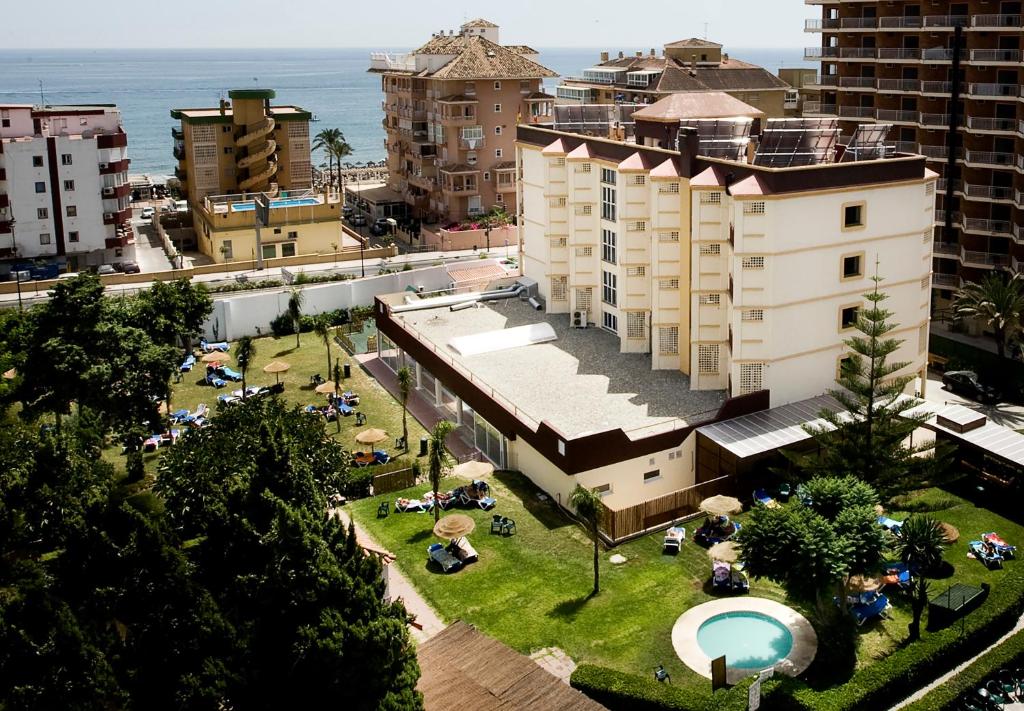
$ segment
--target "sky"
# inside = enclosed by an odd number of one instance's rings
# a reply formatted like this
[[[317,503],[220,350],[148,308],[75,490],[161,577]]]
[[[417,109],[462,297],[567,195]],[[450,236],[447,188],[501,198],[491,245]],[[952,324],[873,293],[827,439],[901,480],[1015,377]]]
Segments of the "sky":
[[[4,0],[0,27],[0,48],[20,49],[79,48],[256,48],[408,48],[424,43],[432,31],[455,29],[465,20],[483,17],[502,26],[501,43],[551,47],[606,47],[610,50],[656,47],[673,40],[705,35],[727,47],[757,48],[800,48],[806,44],[803,21],[816,13],[801,0],[644,0],[636,4],[615,0],[560,1],[556,0],[478,0],[474,2],[410,0],[365,1],[361,0],[183,0],[144,2],[137,0],[106,0],[99,5],[78,0],[48,0],[42,4]]]

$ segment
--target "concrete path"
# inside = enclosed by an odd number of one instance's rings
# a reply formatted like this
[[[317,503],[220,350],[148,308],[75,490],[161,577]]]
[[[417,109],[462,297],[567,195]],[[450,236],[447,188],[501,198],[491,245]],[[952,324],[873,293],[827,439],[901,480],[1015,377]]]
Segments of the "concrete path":
[[[536,662],[539,666],[558,678],[569,686],[571,676],[577,665],[564,651],[557,647],[542,648],[530,655],[531,659]]]

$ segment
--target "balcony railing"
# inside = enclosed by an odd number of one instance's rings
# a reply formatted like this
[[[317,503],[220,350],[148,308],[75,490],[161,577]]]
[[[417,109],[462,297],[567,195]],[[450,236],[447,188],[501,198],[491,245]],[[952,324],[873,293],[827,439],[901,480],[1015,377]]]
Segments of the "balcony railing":
[[[833,87],[838,86],[839,77],[835,75],[819,75],[805,86],[812,86]]]
[[[972,184],[964,184],[962,192],[968,197],[972,198],[990,200],[1013,200],[1013,195],[1014,191],[1012,187],[990,185]]]
[[[921,92],[928,94],[949,94],[952,89],[952,83],[947,81],[921,81]]]
[[[920,154],[928,158],[941,159],[946,159],[948,156],[948,147],[941,145],[932,145],[922,144],[918,146]]]
[[[967,128],[982,131],[988,131],[1013,132],[1018,128],[1018,123],[1016,119],[977,117],[967,117]]]
[[[871,89],[875,88],[876,79],[872,77],[841,77],[839,81],[839,86],[845,88],[867,88]]]
[[[1024,226],[1020,225],[1014,225],[1013,232],[1013,238],[1016,243],[1020,244],[1024,244]]]
[[[895,149],[897,153],[919,154],[919,143],[911,141],[897,141],[895,144]],[[886,119],[881,119],[882,109],[879,112],[879,121],[885,121]]]
[[[976,28],[1014,28],[1021,27],[1021,15],[1019,14],[994,14],[976,15],[971,18],[971,27]]]
[[[878,79],[877,87],[879,91],[891,92],[920,92],[922,81],[915,79]]]
[[[926,113],[922,113],[919,121],[922,125],[935,126],[944,126],[948,125],[950,117],[949,114]]]
[[[877,27],[878,22],[878,18],[854,18],[841,18],[839,21],[840,28],[845,29],[873,29]]]
[[[968,163],[987,166],[1009,167],[1013,167],[1016,157],[1014,153],[983,151],[967,150],[965,160]]]
[[[921,57],[921,50],[909,48],[879,48],[877,51],[877,57],[881,60],[919,60]]]
[[[1010,262],[1010,257],[1005,254],[968,250],[964,249],[960,258],[964,264],[995,268],[999,268],[1009,266]]]
[[[975,49],[970,51],[970,61],[974,62],[1013,63],[1021,61],[1021,51],[1016,49]]]
[[[938,242],[933,242],[933,254],[947,256],[952,256],[959,259],[961,248],[958,243]]]
[[[837,106],[834,104],[823,104],[818,101],[805,101],[803,112],[806,115],[837,115]]]
[[[1005,220],[994,220],[986,218],[963,218],[962,224],[965,231],[983,233],[1009,237],[1012,235],[1012,226],[1010,222]]]
[[[924,16],[922,26],[926,28],[947,28],[951,29],[958,25],[964,26],[968,26],[970,20],[969,16],[963,15],[931,15]]]
[[[837,57],[847,59],[874,59],[876,56],[876,48],[865,48],[847,47],[845,48],[839,48],[839,53]]]
[[[961,279],[958,275],[938,273],[933,273],[932,278],[932,283],[933,287],[941,287],[960,288],[961,283]]]
[[[460,137],[458,144],[460,149],[471,150],[475,150],[483,148],[485,145],[485,138],[481,136],[479,137],[474,137],[468,138]]]
[[[881,29],[916,29],[922,27],[923,18],[920,16],[907,16],[905,17],[882,17],[878,19],[878,27]]]
[[[1017,97],[1020,93],[1020,85],[1016,84],[996,83],[970,83],[968,86],[968,94],[975,96],[1010,97]]]
[[[922,61],[952,61],[953,50],[948,48],[933,48],[921,50],[921,54],[920,57]]]
[[[852,118],[869,118],[873,119],[875,115],[875,111],[874,107],[848,106],[839,106],[839,115],[843,117]]]
[[[908,110],[879,109],[876,114],[878,121],[902,123],[919,123],[920,112]]]

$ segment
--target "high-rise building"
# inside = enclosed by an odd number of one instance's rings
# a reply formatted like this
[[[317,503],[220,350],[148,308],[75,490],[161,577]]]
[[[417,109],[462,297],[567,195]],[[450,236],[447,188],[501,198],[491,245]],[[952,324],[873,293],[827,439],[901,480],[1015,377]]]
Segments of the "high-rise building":
[[[601,52],[599,63],[582,71],[582,77],[566,77],[556,91],[559,101],[585,104],[616,103],[650,104],[668,95],[678,93],[725,92],[746,103],[759,109],[768,117],[781,117],[796,106],[796,92],[784,81],[763,68],[731,57],[722,51],[722,45],[705,39],[691,38],[665,44],[660,57],[652,47],[648,55],[640,50],[632,56],[620,51],[617,58],[611,57],[609,52]]]
[[[499,44],[499,26],[480,18],[462,25],[458,32],[437,32],[426,44],[407,54],[372,53],[370,71],[381,73],[390,187],[403,195],[414,217],[458,220],[483,213],[497,205],[512,213],[515,209],[515,128],[518,123],[551,122],[554,97],[543,93],[542,79],[558,75],[538,63],[538,52],[526,46]]]
[[[128,179],[127,136],[122,127],[120,111],[114,105],[64,106],[0,105],[0,258],[14,260],[39,259],[63,262],[72,270],[134,258],[134,238],[131,226],[130,187]]]
[[[180,121],[180,127],[172,128],[174,157],[179,161],[175,174],[193,207],[206,196],[245,193],[309,190],[312,186],[309,122],[312,116],[309,111],[292,105],[273,106],[270,102],[276,95],[272,89],[238,89],[229,91],[230,102],[221,99],[219,107],[207,108],[173,109],[170,116]]]
[[[1018,259],[1024,259],[1024,118],[1021,87],[1024,76],[1021,2],[983,0],[916,2],[897,0],[840,3],[829,0],[808,0],[808,4],[821,6],[821,18],[806,21],[806,31],[821,34],[821,45],[808,48],[804,57],[822,62],[817,85],[821,101],[804,103],[804,116],[838,116],[845,126],[867,121],[894,124],[889,137],[901,151],[923,153],[931,169],[939,173],[933,283],[940,308],[964,281],[975,281],[995,269],[1018,268]]]

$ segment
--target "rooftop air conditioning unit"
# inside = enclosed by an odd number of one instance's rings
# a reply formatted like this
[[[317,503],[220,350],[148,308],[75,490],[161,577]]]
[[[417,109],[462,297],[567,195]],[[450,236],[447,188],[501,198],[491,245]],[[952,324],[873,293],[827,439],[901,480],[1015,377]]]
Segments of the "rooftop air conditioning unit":
[[[587,322],[588,312],[584,310],[573,310],[571,316],[571,324],[572,328],[587,328]]]

